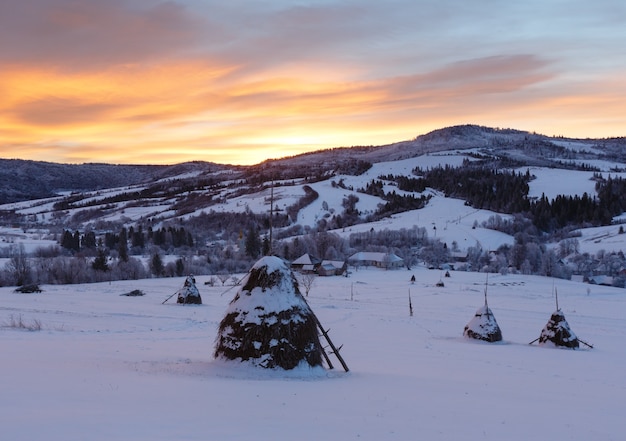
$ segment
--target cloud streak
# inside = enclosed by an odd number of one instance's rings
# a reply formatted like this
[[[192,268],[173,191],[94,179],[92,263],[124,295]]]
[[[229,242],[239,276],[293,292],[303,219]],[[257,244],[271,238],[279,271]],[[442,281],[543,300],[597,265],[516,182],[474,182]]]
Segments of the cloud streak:
[[[325,1],[314,5],[293,7],[287,2],[189,2],[65,0],[6,0],[0,4],[0,39],[13,42],[0,50],[0,58],[0,155],[66,162],[97,161],[167,163],[197,159],[233,163],[250,163],[324,147],[378,144],[406,139],[445,125],[471,123],[517,128],[567,136],[619,136],[626,120],[619,108],[626,94],[622,79],[626,69],[626,60],[612,39],[626,36],[616,17],[624,13],[624,7],[602,2],[592,11],[581,1],[550,23],[529,13],[529,5],[510,5],[502,12],[493,1],[482,1],[471,7],[458,1],[454,8],[400,1],[385,3]],[[581,35],[593,36],[588,45],[572,32],[574,24]],[[551,7],[537,2],[538,11],[550,12]]]

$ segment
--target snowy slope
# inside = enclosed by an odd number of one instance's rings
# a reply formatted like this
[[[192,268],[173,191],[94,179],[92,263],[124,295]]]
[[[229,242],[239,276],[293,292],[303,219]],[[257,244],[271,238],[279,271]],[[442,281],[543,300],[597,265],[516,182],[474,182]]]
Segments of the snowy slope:
[[[483,128],[476,126],[460,126],[435,131],[414,140],[376,148],[356,149],[358,159],[375,161],[370,169],[358,176],[337,174],[326,180],[311,182],[304,179],[277,181],[273,191],[274,209],[280,212],[297,203],[306,193],[304,187],[308,186],[319,194],[318,198],[300,211],[294,223],[315,229],[319,221],[343,212],[343,202],[349,195],[358,198],[357,208],[363,217],[373,213],[384,202],[381,198],[357,192],[371,182],[387,175],[411,175],[416,166],[424,169],[447,165],[458,167],[466,160],[475,161],[479,157],[502,155],[532,162],[551,163],[550,167],[531,165],[515,169],[523,174],[528,170],[536,178],[530,182],[530,197],[537,198],[543,195],[551,199],[559,195],[596,195],[592,171],[578,171],[555,168],[558,164],[575,162],[597,167],[604,176],[626,176],[611,170],[625,170],[626,164],[606,158],[618,157],[619,140],[581,140],[550,138],[518,131]],[[84,193],[80,202],[83,206],[63,210],[54,208],[59,198],[0,205],[0,211],[25,215],[41,228],[36,231],[25,229],[18,236],[3,227],[0,236],[8,246],[17,243],[27,243],[32,250],[40,238],[44,247],[55,242],[41,232],[47,224],[58,228],[73,224],[67,219],[81,219],[80,228],[85,229],[107,222],[124,223],[128,226],[149,219],[153,228],[159,228],[162,222],[184,220],[204,212],[240,212],[269,213],[272,195],[268,182],[261,191],[243,184],[241,169],[220,168],[214,172],[191,170],[183,166],[179,173],[156,182],[184,186],[185,179],[214,179],[219,183],[193,193],[197,195],[205,194],[204,204],[191,204],[184,210],[178,210],[176,204],[188,194],[139,198],[117,203],[115,197],[124,193],[139,193],[148,189],[150,184],[114,188]],[[455,241],[462,250],[479,243],[484,249],[496,249],[499,245],[512,243],[512,237],[480,229],[480,224],[497,213],[465,207],[463,202],[445,198],[439,193],[427,190],[433,197],[424,209],[400,214],[374,223],[358,225],[336,232],[345,235],[355,231],[425,227],[430,237],[436,237],[449,244]],[[325,163],[335,164],[355,154],[350,148],[275,161],[287,168]],[[617,251],[624,241],[614,235],[601,235],[597,239],[581,240],[581,251],[604,249]],[[402,193],[391,181],[384,181],[384,190]]]

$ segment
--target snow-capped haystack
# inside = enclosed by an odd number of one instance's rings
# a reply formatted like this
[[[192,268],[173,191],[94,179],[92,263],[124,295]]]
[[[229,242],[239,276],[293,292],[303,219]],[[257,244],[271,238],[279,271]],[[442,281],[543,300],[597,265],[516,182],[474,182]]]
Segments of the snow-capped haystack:
[[[488,279],[485,284],[484,299],[484,305],[476,311],[475,315],[465,327],[463,334],[465,337],[490,342],[497,342],[502,340],[502,334],[499,326],[492,312],[488,306],[487,297],[487,291]]]
[[[267,256],[259,259],[242,282],[242,286],[228,306],[226,313],[219,326],[214,356],[222,359],[245,361],[264,368],[279,368],[290,370],[303,363],[313,367],[322,365],[323,350],[319,341],[317,319],[300,292],[296,278],[286,262],[277,257]]]
[[[502,341],[502,334],[494,315],[488,306],[486,302],[483,306],[477,310],[474,316],[466,326],[465,326],[463,334],[465,337],[490,342]]]
[[[541,332],[538,342],[541,345],[552,345],[556,347],[563,347],[575,349],[579,347],[579,341],[577,337],[570,327],[563,313],[559,308],[551,315],[550,319]]]
[[[182,288],[177,291],[177,303],[186,304],[202,304],[202,300],[199,292],[195,284],[195,279],[192,275],[188,275],[186,279]]]

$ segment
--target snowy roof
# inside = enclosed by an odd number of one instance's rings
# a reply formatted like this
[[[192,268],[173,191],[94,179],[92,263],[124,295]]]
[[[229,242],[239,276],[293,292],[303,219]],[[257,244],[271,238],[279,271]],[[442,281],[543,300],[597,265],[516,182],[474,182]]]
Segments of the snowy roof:
[[[340,269],[344,267],[345,263],[344,261],[332,260],[323,260],[322,262],[322,266],[327,267],[332,267],[336,269]]]
[[[307,253],[301,256],[292,262],[292,264],[299,265],[312,265],[316,264],[320,262],[319,259],[312,257]]]
[[[358,252],[349,257],[349,260],[367,261],[386,262],[390,263],[403,261],[403,259],[393,253],[373,252]]]

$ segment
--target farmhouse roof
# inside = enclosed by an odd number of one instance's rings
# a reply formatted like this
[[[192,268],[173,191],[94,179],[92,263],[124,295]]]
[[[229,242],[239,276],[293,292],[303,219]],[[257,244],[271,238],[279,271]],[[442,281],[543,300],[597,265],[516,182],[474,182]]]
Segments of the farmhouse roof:
[[[373,252],[358,252],[350,256],[349,260],[362,261],[388,262],[390,263],[401,262],[404,260],[393,253]]]
[[[320,259],[313,257],[310,254],[306,253],[301,256],[292,262],[292,265],[316,265],[320,263]]]

